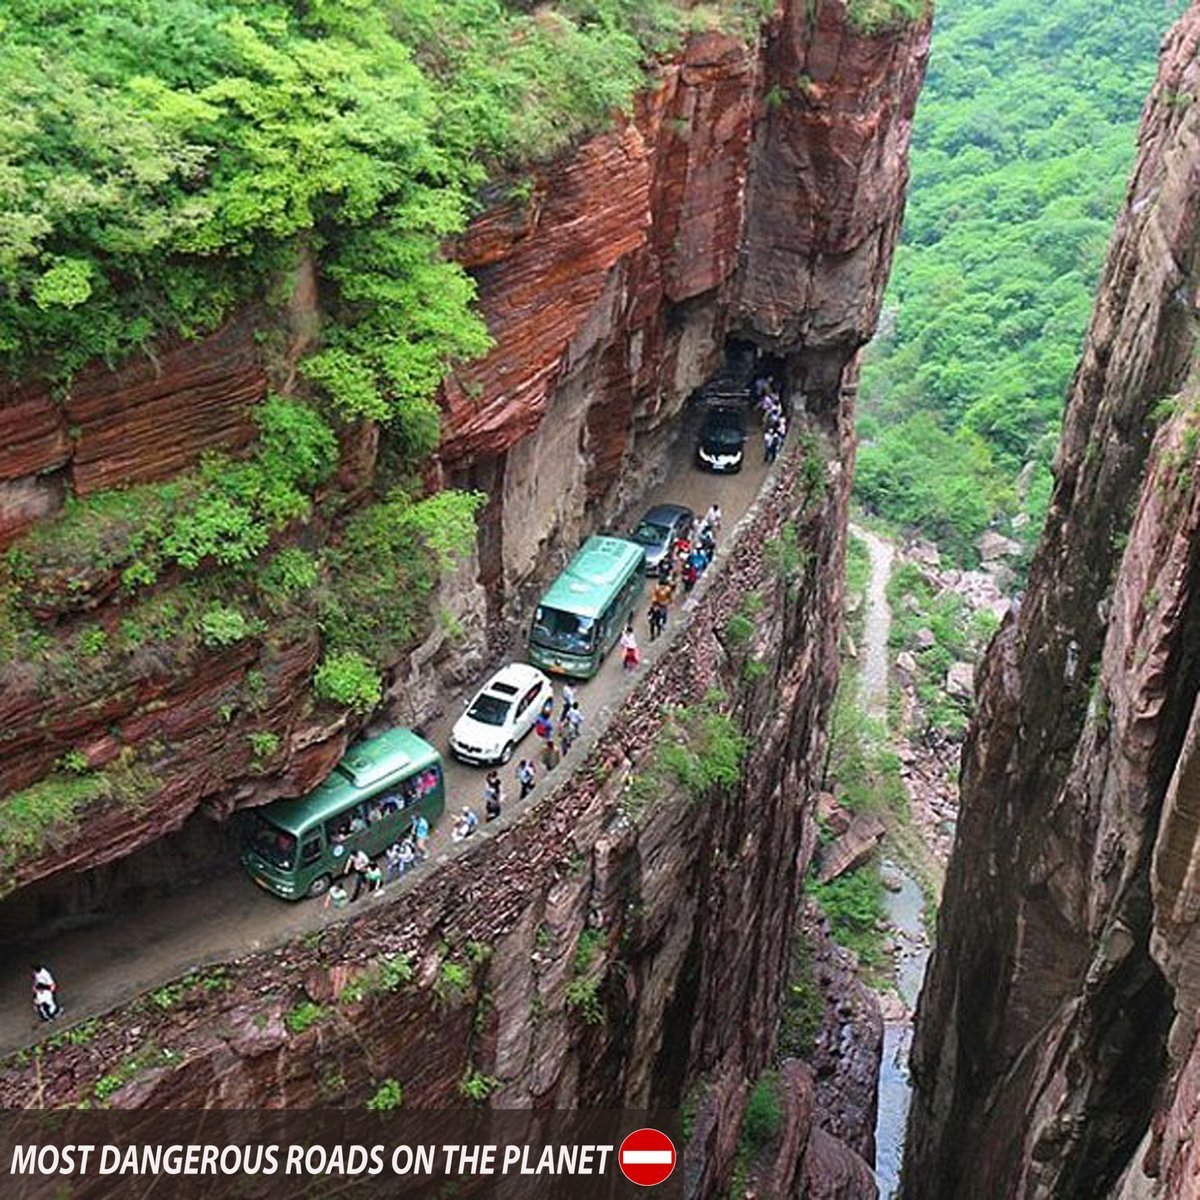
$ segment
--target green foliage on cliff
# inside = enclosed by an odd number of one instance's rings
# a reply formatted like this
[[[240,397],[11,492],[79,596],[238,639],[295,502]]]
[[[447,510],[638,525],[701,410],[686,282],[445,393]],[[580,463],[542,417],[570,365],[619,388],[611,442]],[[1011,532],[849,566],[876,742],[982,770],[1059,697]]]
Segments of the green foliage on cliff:
[[[873,511],[937,537],[960,558],[971,558],[970,543],[990,522],[1024,510],[1032,516],[1023,537],[1035,536],[1044,516],[1061,407],[1079,352],[1105,250],[1133,157],[1139,110],[1153,80],[1158,41],[1181,4],[1122,0],[1102,5],[1076,0],[1047,5],[1033,0],[943,0],[938,4],[929,74],[914,121],[911,183],[902,245],[897,255],[882,328],[864,371],[860,407],[859,499]]]
[[[932,0],[847,0],[847,13],[851,24],[864,33],[874,33],[903,24],[913,22],[927,15],[933,6]]]
[[[887,956],[883,948],[881,931],[886,920],[884,905],[884,890],[877,861],[872,860],[865,865],[823,884],[811,880],[805,889],[828,917],[832,934],[838,943],[854,951],[867,969],[881,970],[886,964]]]
[[[62,517],[38,526],[4,555],[0,573],[18,581],[26,604],[52,603],[55,596],[85,585],[89,576],[118,569],[127,591],[153,583],[167,565],[194,570],[207,561],[230,567],[251,562],[266,547],[273,533],[310,512],[309,492],[329,477],[336,458],[336,440],[328,424],[307,404],[271,396],[254,413],[261,433],[252,456],[236,460],[222,454],[209,455],[198,469],[166,482],[108,491],[69,503]]]
[[[107,802],[137,804],[158,785],[150,770],[134,762],[128,754],[100,771],[66,771],[48,776],[20,792],[11,794],[0,801],[0,897],[12,889],[11,871],[17,864],[36,858],[59,844],[65,844],[73,836],[89,807]]]
[[[66,377],[95,355],[113,361],[165,329],[188,337],[216,326],[233,306],[254,295],[278,302],[302,253],[317,263],[324,310],[333,317],[303,370],[342,414],[392,420],[414,455],[431,449],[438,416],[428,399],[449,362],[484,352],[489,337],[471,308],[475,285],[440,249],[443,239],[463,228],[487,176],[554,153],[630,104],[652,54],[670,47],[694,17],[676,0],[565,0],[531,10],[518,0],[119,0],[99,6],[88,0],[10,0],[0,31],[0,372]],[[737,23],[758,5],[731,0],[711,7],[718,20]]]

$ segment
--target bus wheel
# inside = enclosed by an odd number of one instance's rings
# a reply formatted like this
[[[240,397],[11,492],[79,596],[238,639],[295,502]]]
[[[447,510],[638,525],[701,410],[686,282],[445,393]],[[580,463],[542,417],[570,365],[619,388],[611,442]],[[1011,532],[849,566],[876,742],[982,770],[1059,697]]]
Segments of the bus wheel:
[[[312,881],[308,889],[307,896],[311,898],[319,897],[329,889],[332,880],[328,874],[322,874]]]
[[[507,764],[512,758],[514,751],[514,746],[511,741],[504,746],[499,760],[501,765]]]

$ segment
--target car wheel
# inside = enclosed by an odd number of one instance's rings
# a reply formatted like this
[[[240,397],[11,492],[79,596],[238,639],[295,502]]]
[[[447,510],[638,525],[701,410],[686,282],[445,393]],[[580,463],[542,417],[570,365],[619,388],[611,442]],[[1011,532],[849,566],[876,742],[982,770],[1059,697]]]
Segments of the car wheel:
[[[501,765],[507,764],[512,758],[514,751],[514,746],[512,742],[508,742],[503,749],[499,760]]]
[[[323,874],[314,879],[310,885],[306,894],[310,898],[315,898],[321,896],[329,889],[331,882],[331,877],[327,874]]]

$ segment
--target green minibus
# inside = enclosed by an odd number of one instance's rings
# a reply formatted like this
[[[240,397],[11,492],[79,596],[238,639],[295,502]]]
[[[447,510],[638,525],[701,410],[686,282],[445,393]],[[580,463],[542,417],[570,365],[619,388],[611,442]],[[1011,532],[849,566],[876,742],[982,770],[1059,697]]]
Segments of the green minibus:
[[[626,539],[606,536],[590,536],[539,601],[529,635],[529,661],[548,671],[578,678],[589,678],[597,672],[604,657],[618,640],[642,592],[645,575],[643,547]]]
[[[431,745],[407,729],[394,729],[355,744],[325,781],[313,792],[301,798],[276,800],[248,813],[251,824],[243,846],[242,862],[252,879],[268,890],[288,899],[322,895],[344,870],[350,854],[361,848],[373,857],[407,833],[415,817],[422,814],[432,826],[444,810],[445,791],[441,756]]]

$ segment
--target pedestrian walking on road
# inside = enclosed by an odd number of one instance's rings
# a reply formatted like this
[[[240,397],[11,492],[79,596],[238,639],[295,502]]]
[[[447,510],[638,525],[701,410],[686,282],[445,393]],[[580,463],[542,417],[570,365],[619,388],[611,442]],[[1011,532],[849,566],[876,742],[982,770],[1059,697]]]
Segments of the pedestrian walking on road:
[[[704,518],[702,527],[706,527],[711,531],[714,539],[719,532],[722,518],[720,507],[718,503],[714,502],[707,511]]]
[[[428,841],[430,830],[427,818],[423,814],[419,814],[413,818],[411,829],[417,855],[423,860],[428,857]]]
[[[648,613],[648,622],[651,641],[655,641],[665,631],[668,615],[667,606],[656,599],[651,603]]]
[[[574,688],[569,682],[565,682],[562,691],[562,707],[560,717],[560,722],[566,719],[571,707],[575,703],[576,697],[576,693]]]
[[[401,860],[401,842],[397,841],[387,848],[385,855],[386,872],[384,882],[391,883],[399,880],[403,874],[403,866]]]
[[[582,712],[576,701],[567,715],[566,722],[566,726],[570,728],[572,732],[573,740],[578,740],[581,733],[584,720]]]
[[[640,656],[635,635],[633,629],[632,622],[629,622],[621,637],[620,642],[623,652],[623,667],[626,672],[634,671],[640,662]]]
[[[416,863],[416,850],[411,837],[405,837],[399,844],[400,877]]]
[[[366,873],[371,865],[371,859],[360,847],[352,853],[347,861],[343,874],[348,874],[352,871],[356,873],[356,878],[353,893],[350,898],[352,902],[357,901],[367,880]]]
[[[521,759],[518,764],[515,775],[520,791],[519,799],[524,800],[534,788],[536,781],[536,773],[534,765],[531,760]]]
[[[501,780],[497,772],[493,770],[487,774],[484,791],[485,805],[485,820],[489,822],[499,817],[502,811],[503,791]]]
[[[41,964],[32,964],[32,992],[35,1011],[41,1020],[48,1021],[57,1018],[62,1011],[57,998],[57,983],[48,968]]]
[[[561,755],[553,739],[551,738],[546,741],[541,754],[542,763],[546,771],[550,772],[558,765],[561,760]]]
[[[534,729],[536,736],[544,741],[552,737],[554,729],[553,722],[549,713],[544,706],[536,720],[534,725]]]

